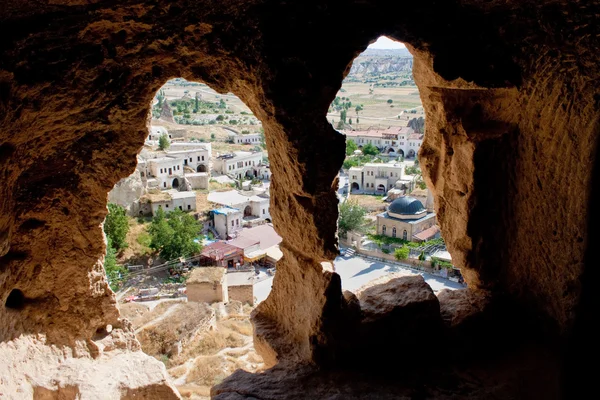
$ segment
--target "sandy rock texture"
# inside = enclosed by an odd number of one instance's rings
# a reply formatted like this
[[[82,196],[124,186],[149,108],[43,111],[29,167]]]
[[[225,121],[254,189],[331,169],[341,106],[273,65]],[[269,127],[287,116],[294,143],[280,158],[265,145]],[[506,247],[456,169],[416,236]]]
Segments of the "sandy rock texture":
[[[336,177],[344,157],[344,138],[326,121],[326,113],[355,57],[381,34],[405,42],[414,56],[414,77],[419,87],[427,118],[426,134],[420,156],[426,182],[432,189],[444,239],[472,290],[483,290],[489,298],[508,305],[499,309],[529,312],[532,328],[551,327],[537,336],[561,335],[566,387],[574,390],[592,380],[573,354],[586,355],[585,346],[592,343],[595,304],[592,286],[598,277],[593,246],[598,239],[598,228],[589,222],[597,212],[600,165],[596,161],[599,124],[598,1],[507,1],[393,2],[374,0],[347,3],[292,1],[158,1],[5,0],[0,8],[0,249],[0,350],[22,335],[45,335],[46,344],[71,348],[89,342],[109,325],[130,335],[102,269],[105,246],[101,225],[107,213],[107,194],[117,182],[132,173],[147,131],[147,117],[152,97],[168,78],[178,77],[205,82],[217,91],[236,93],[263,123],[272,168],[271,211],[284,251],[270,297],[254,312],[257,348],[268,363],[291,362],[336,366],[348,357],[349,329],[361,321],[355,297],[342,294],[339,276],[328,265],[337,254],[336,222],[337,218]],[[123,357],[142,357],[141,353],[124,349]],[[495,343],[482,343],[481,355]],[[84,389],[61,388],[68,395]]]
[[[166,379],[166,372],[163,364],[145,354],[137,347],[132,348],[131,343],[122,332],[113,331],[113,335],[96,342],[94,349],[90,349],[90,343],[78,342],[72,347],[49,345],[43,336],[26,335],[4,343],[0,348],[0,357],[3,361],[0,367],[0,395],[13,399],[122,399],[180,399],[178,392]]]
[[[119,205],[125,208],[128,214],[128,215],[135,216],[139,208],[140,207],[133,204],[138,201],[140,197],[146,193],[146,188],[145,188],[141,178],[140,172],[136,169],[130,176],[120,180],[108,194],[108,201]]]

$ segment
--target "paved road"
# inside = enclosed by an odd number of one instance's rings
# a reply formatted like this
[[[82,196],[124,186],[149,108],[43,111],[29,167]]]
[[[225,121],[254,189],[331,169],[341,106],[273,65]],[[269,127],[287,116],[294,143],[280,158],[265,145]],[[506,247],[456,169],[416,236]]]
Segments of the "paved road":
[[[371,261],[356,256],[348,258],[339,256],[334,263],[336,271],[342,278],[342,286],[344,290],[355,291],[362,286],[373,280],[388,274],[396,272],[403,272],[422,275],[435,292],[445,289],[455,290],[464,288],[463,285],[429,274],[394,265]],[[266,299],[271,290],[273,278],[269,278],[254,285],[254,292],[258,303]]]

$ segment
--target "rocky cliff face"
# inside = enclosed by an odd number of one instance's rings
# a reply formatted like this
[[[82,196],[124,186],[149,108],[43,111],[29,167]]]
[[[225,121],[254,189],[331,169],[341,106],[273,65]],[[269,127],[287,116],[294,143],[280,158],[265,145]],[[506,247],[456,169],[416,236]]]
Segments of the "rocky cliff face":
[[[136,212],[134,203],[144,194],[146,193],[146,188],[141,179],[140,171],[136,170],[129,176],[119,181],[109,193],[108,196],[108,201],[124,207],[129,215],[133,215]]]
[[[382,57],[374,56],[358,56],[353,63],[349,75],[350,77],[355,76],[366,76],[379,75],[391,73],[411,73],[413,64],[412,56],[386,56]]]

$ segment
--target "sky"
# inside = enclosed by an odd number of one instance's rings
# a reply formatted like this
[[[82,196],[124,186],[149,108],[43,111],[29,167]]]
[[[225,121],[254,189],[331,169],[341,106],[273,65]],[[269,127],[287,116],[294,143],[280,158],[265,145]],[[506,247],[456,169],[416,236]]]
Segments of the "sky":
[[[377,39],[377,41],[368,46],[368,48],[375,49],[398,49],[405,48],[405,45],[399,42],[394,41],[384,36],[382,36]]]

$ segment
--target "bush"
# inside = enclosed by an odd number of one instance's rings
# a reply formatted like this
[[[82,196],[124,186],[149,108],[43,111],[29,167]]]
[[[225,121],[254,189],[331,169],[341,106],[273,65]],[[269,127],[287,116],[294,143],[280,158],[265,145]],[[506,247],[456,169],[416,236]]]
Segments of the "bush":
[[[394,255],[397,260],[404,260],[408,259],[409,253],[410,251],[408,247],[404,246],[404,247],[396,249]]]
[[[382,252],[385,254],[390,254],[390,250],[387,248],[382,248]]]

